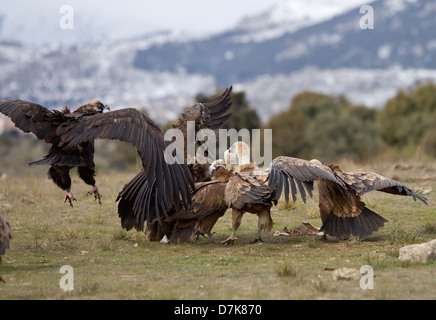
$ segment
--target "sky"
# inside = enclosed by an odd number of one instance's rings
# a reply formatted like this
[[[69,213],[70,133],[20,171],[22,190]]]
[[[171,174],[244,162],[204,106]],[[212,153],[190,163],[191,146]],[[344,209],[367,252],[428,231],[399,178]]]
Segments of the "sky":
[[[20,40],[37,42],[45,38],[50,38],[56,40],[60,33],[59,29],[60,9],[63,5],[70,5],[74,10],[74,31],[83,33],[87,29],[97,35],[123,38],[127,35],[137,36],[147,33],[163,30],[175,30],[195,35],[201,35],[223,31],[237,24],[243,17],[264,11],[276,4],[287,0],[168,0],[126,0],[122,1],[82,0],[16,0],[12,1],[0,0],[0,15],[7,16],[0,30],[0,39],[16,37]]]

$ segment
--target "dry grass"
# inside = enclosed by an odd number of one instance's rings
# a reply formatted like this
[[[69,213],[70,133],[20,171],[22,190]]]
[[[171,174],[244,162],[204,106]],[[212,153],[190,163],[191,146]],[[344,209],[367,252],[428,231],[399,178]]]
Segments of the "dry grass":
[[[144,234],[120,229],[115,199],[118,192],[135,174],[98,173],[97,180],[104,196],[102,207],[85,195],[89,188],[75,176],[72,189],[78,199],[73,209],[63,202],[63,192],[45,177],[46,168],[32,168],[32,175],[24,179],[10,178],[0,180],[0,212],[10,221],[13,231],[11,246],[0,266],[0,274],[6,282],[0,284],[0,299],[436,299],[436,262],[422,265],[399,263],[398,250],[402,245],[435,239],[436,192],[428,193],[429,207],[406,198],[379,193],[368,194],[364,199],[370,207],[390,221],[385,227],[364,241],[322,242],[313,237],[273,237],[273,231],[297,226],[303,220],[320,227],[316,196],[305,205],[299,200],[290,207],[273,207],[272,215],[275,222],[272,232],[264,236],[265,243],[249,245],[257,230],[257,216],[246,214],[238,233],[239,239],[234,246],[224,246],[201,239],[185,245],[167,245],[147,241]],[[406,170],[395,170],[391,164],[374,168],[369,165],[363,169],[375,170],[389,176],[395,174],[410,187],[436,190],[436,181],[416,179],[429,174],[430,164]],[[374,290],[361,290],[358,281],[334,281],[329,270],[342,267],[358,268],[365,264],[373,265],[376,278]],[[59,288],[60,267],[64,265],[70,265],[74,268],[75,290],[66,294]],[[231,218],[229,212],[216,225],[217,240],[225,240],[231,231]]]

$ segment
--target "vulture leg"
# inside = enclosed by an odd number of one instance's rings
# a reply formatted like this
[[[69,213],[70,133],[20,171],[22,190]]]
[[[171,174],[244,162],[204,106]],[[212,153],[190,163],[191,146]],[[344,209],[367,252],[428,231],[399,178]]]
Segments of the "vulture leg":
[[[71,207],[73,207],[73,203],[71,202],[76,201],[78,200],[74,197],[74,196],[70,189],[67,189],[66,192],[64,199],[64,203],[68,202],[66,201],[68,200]]]
[[[56,185],[62,189],[66,191],[64,199],[64,203],[68,201],[69,201],[69,203],[73,208],[73,201],[77,201],[72,192],[71,191],[71,178],[69,174],[71,167],[65,166],[58,166],[54,165],[50,167],[48,174],[49,178],[51,178]]]
[[[94,164],[90,165],[92,166],[86,167],[78,167],[78,172],[81,179],[87,184],[92,186],[92,188],[88,193],[88,195],[94,195],[95,200],[98,200],[99,204],[102,205],[101,198],[102,200],[102,195],[97,185],[94,177],[95,175]]]
[[[262,232],[267,231],[271,231],[272,225],[273,227],[273,222],[270,213],[269,208],[268,210],[264,210],[258,214],[258,230],[256,238],[249,242],[252,244],[259,242],[263,242],[262,238],[261,237]]]
[[[235,240],[237,240],[237,238],[235,235],[238,228],[240,227],[242,219],[243,213],[243,211],[238,210],[234,208],[232,208],[232,227],[233,231],[231,235],[225,240],[221,243],[224,244],[228,245],[230,244],[234,244]]]

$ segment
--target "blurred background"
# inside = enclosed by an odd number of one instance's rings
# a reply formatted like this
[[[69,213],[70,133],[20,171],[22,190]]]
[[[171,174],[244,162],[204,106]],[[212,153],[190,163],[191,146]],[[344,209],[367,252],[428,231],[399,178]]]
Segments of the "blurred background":
[[[237,128],[273,128],[273,156],[283,155],[337,162],[343,159],[360,162],[383,160],[400,162],[404,159],[433,159],[436,155],[436,15],[436,0],[385,0],[373,1],[351,0],[229,0],[211,1],[191,0],[177,1],[173,0],[151,1],[127,0],[120,2],[70,0],[66,3],[48,0],[30,1],[2,1],[0,8],[0,99],[20,99],[32,101],[50,108],[77,107],[93,99],[99,99],[112,108],[138,107],[166,129],[186,107],[197,101],[205,101],[219,95],[224,88],[234,85],[233,117],[226,126]],[[49,148],[30,135],[24,135],[15,130],[7,118],[0,116],[0,174],[21,174],[23,163],[41,158]],[[125,144],[114,142],[99,142],[97,165],[121,170],[138,166],[135,150]],[[374,29],[362,29],[361,24],[368,16],[359,9],[366,3],[372,7],[374,15]],[[66,4],[72,11],[60,10]]]

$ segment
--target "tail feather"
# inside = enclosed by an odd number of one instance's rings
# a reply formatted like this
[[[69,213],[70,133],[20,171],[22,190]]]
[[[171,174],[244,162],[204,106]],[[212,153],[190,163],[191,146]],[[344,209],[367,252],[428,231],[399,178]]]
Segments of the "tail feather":
[[[144,186],[148,186],[148,178],[144,171],[141,171],[127,184],[123,188],[115,201],[119,201],[118,207],[118,211],[122,227],[130,231],[134,226],[137,231],[144,231],[145,210],[144,205],[144,197],[146,197],[148,188],[144,188]]]
[[[365,238],[381,228],[388,220],[369,209],[365,207],[359,216],[342,218],[337,216],[332,213],[328,216],[320,230],[329,235],[337,237],[342,240],[348,239],[351,236],[361,239]]]

